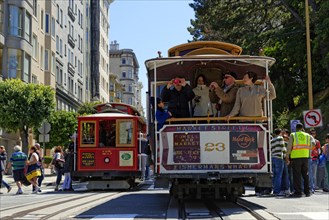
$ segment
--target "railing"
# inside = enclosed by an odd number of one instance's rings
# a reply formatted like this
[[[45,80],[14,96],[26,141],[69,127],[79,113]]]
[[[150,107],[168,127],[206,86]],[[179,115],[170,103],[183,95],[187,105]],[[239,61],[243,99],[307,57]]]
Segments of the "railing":
[[[200,123],[200,120],[203,124],[206,120],[208,124],[209,123],[211,122],[215,123],[219,121],[229,123],[243,122],[246,122],[261,123],[266,121],[270,118],[263,116],[257,117],[237,116],[235,117],[229,117],[231,118],[223,117],[201,117],[181,118],[171,118],[166,121],[169,124],[177,122],[195,122],[196,124]]]

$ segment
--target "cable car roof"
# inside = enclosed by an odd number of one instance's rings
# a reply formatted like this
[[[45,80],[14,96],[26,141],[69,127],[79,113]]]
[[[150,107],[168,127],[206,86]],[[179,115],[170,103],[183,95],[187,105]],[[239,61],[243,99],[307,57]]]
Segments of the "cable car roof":
[[[107,117],[120,118],[130,118],[139,117],[137,116],[131,115],[124,113],[96,113],[98,114],[93,114],[89,115],[79,116],[79,118],[92,118],[90,117],[95,118]]]
[[[154,81],[154,71],[156,68],[156,75],[157,81],[161,81],[171,79],[178,75],[184,77],[188,77],[192,73],[196,71],[201,68],[218,68],[225,71],[233,71],[237,73],[238,79],[242,79],[242,78],[246,71],[252,71],[258,74],[258,78],[264,78],[266,74],[266,70],[267,66],[270,67],[275,63],[275,59],[270,57],[262,56],[236,55],[220,55],[203,54],[199,55],[179,56],[164,58],[157,58],[146,60],[145,63],[148,73],[147,73],[149,80]]]

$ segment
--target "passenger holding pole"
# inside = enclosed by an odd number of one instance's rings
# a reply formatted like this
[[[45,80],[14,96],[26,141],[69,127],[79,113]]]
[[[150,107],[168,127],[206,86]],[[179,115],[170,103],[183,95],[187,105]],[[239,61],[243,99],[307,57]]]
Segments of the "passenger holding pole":
[[[237,115],[242,116],[252,116],[256,117],[263,116],[263,112],[262,103],[263,98],[267,99],[267,91],[264,87],[254,84],[257,80],[257,74],[253,72],[249,71],[243,76],[243,82],[245,86],[238,89],[234,106],[232,110],[227,117],[228,121],[229,118]],[[276,92],[274,86],[271,82],[269,76],[266,76],[265,79],[269,86],[269,100],[272,100],[276,98]]]

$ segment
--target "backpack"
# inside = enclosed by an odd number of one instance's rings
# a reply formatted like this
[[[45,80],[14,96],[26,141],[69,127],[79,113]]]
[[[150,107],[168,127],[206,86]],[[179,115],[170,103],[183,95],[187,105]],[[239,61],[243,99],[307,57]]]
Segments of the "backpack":
[[[56,161],[54,157],[53,156],[51,163],[53,165],[57,164],[56,163]]]

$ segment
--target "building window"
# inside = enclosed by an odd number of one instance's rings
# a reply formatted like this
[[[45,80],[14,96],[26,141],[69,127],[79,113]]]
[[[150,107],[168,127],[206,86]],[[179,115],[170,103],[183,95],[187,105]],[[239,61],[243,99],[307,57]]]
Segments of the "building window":
[[[23,37],[23,25],[22,27],[23,21],[23,10],[19,8],[16,6],[10,5],[9,8],[9,34],[12,35],[16,36]]]
[[[57,34],[56,37],[56,52],[59,53],[59,38]]]
[[[21,77],[22,71],[22,52],[21,50],[13,49],[8,49],[8,78],[15,78],[22,79],[22,75]]]
[[[38,59],[38,47],[37,36],[33,34],[32,45],[33,49],[32,50],[32,54],[33,58]]]
[[[49,50],[45,50],[45,54],[44,63],[45,61],[44,66],[45,70],[48,71],[49,69]]]
[[[36,18],[37,16],[37,0],[33,0],[33,14]]]
[[[41,14],[40,21],[41,30],[45,29],[44,28],[44,14],[43,10],[41,10]]]
[[[122,78],[126,78],[126,72],[122,72]]]
[[[3,31],[3,24],[4,16],[3,18],[4,14],[4,5],[3,0],[0,0],[0,33],[4,32]]]
[[[58,66],[56,64],[56,80],[57,84],[62,85],[63,83],[63,73],[62,69]]]
[[[56,64],[55,53],[52,52],[52,57],[51,61],[52,63],[51,64],[52,68],[51,72],[54,73],[55,73]]]
[[[61,68],[59,70],[60,82],[61,86],[63,83],[63,69]]]
[[[57,21],[59,24],[60,20],[60,9],[58,3],[57,5]]]
[[[62,58],[63,54],[63,47],[62,43],[63,45],[62,39],[60,39],[59,50],[60,48],[59,52]]]
[[[72,78],[70,77],[68,77],[69,85],[69,92],[73,94],[74,83]]]
[[[45,32],[49,34],[50,32],[50,15],[48,14],[46,14],[45,19]]]
[[[59,20],[61,27],[63,24],[63,12],[61,8],[60,11],[60,22]]]
[[[128,98],[128,104],[131,105],[133,104],[133,102],[132,98]]]
[[[52,17],[51,22],[51,33],[52,37],[55,37],[55,19],[56,18]]]
[[[128,73],[128,78],[132,79],[133,78],[132,75],[132,70],[129,70]]]
[[[44,69],[44,49],[42,45],[40,48],[40,68],[43,69]]]
[[[122,62],[120,63],[125,64],[126,64],[126,58],[122,58],[121,60]]]
[[[81,21],[80,23],[81,16],[80,18],[80,10],[78,10],[78,23],[80,26]]]
[[[69,0],[69,8],[73,9],[71,10],[74,11],[74,0]]]
[[[3,57],[3,50],[4,49],[0,48],[0,77],[4,76],[3,75],[2,73],[3,71],[3,59],[2,61]]]
[[[37,77],[36,75],[32,74],[32,81],[30,81],[34,84],[38,84]]]
[[[31,15],[27,13],[26,12],[25,21],[25,39],[29,42],[31,42]]]
[[[22,80],[28,83],[30,83],[30,75],[31,67],[30,69],[31,63],[31,57],[27,54],[25,52],[24,61],[24,73],[23,78]]]

